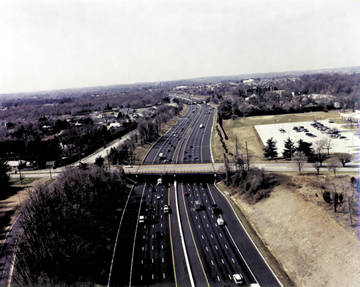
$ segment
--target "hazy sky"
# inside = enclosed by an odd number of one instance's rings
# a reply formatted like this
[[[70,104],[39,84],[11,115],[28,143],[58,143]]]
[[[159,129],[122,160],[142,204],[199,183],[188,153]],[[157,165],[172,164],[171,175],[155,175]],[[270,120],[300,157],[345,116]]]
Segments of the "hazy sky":
[[[257,72],[270,72],[360,65],[360,0],[355,0],[0,0],[0,93],[102,85],[149,81],[167,80],[216,75],[230,75]]]

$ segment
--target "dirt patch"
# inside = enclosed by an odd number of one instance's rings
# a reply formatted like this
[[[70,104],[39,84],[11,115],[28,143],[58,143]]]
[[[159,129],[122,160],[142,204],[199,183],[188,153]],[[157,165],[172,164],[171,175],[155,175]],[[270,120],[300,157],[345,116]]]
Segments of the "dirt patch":
[[[324,184],[334,179],[328,176],[289,176],[281,175],[279,179],[280,185],[275,188],[270,197],[252,205],[248,204],[239,196],[232,197],[257,234],[291,279],[298,286],[356,286],[360,280],[360,274],[358,270],[360,262],[360,251],[359,240],[357,234],[358,226],[350,226],[347,213],[339,212],[334,214],[333,209],[323,199],[321,193],[324,189]],[[344,176],[347,181],[350,176]]]

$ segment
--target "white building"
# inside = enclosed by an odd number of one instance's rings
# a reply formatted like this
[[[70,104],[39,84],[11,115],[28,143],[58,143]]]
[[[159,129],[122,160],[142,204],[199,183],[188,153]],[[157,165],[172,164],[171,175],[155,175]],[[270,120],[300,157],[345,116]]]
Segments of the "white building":
[[[340,115],[341,119],[345,120],[346,121],[360,122],[360,110],[356,110],[355,112],[351,113],[341,113]]]

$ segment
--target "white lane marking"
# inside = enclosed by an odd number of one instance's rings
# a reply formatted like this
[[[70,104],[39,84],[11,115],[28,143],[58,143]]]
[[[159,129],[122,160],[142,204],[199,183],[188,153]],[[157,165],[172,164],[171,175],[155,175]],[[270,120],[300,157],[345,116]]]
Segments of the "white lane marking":
[[[225,248],[228,249],[228,247],[225,243]]]
[[[202,239],[204,239],[204,235],[201,235]]]
[[[214,218],[214,215],[211,215],[212,218]]]
[[[153,257],[151,261],[152,261],[153,264],[154,262],[154,258]]]
[[[154,250],[154,246],[152,244],[152,250]]]
[[[204,214],[203,218],[206,219],[206,216]]]
[[[154,228],[154,224],[153,223],[152,228]]]
[[[222,259],[224,258],[221,258],[221,262],[224,264],[225,264],[224,260]]]
[[[160,226],[162,229],[163,225],[162,222]]]
[[[216,245],[215,244],[215,249],[218,250],[218,246]]]
[[[164,258],[162,258],[162,263],[164,263]]]
[[[195,215],[195,219],[198,219],[197,215],[196,217]]]
[[[222,239],[222,233],[219,233],[219,235]]]
[[[228,274],[229,279],[232,280],[232,278],[230,274]]]
[[[220,278],[218,274],[217,277],[217,279],[220,283]]]
[[[144,240],[146,238],[144,234],[143,237]]]
[[[160,215],[161,220],[163,216],[164,215]]]
[[[163,279],[165,279],[165,273],[163,273]]]
[[[164,248],[162,244],[161,246],[162,250]]]
[[[235,262],[234,258],[231,258],[232,262],[235,263]]]
[[[212,239],[213,238],[214,238],[212,234],[210,235]]]
[[[201,227],[199,224],[198,226],[199,230]]]
[[[154,274],[152,274],[152,279],[154,279]]]
[[[154,238],[154,234],[152,234],[152,238]]]
[[[213,260],[211,260],[211,263],[214,267],[214,263]]]
[[[208,229],[209,228],[209,224],[207,224]]]
[[[143,279],[143,275],[141,275],[140,278],[141,282]]]
[[[143,258],[141,261],[141,264],[143,264]]]
[[[143,251],[144,251],[145,247],[143,245],[142,250]]]
[[[207,245],[205,248],[207,252],[209,251]]]

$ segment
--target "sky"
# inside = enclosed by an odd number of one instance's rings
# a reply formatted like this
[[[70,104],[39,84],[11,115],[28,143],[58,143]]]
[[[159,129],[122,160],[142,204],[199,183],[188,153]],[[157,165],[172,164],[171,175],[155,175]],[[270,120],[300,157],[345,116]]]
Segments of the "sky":
[[[160,81],[222,75],[233,75],[262,72],[275,72],[353,66],[360,66],[360,0],[168,0],[0,0],[0,93],[9,93],[141,82]]]

